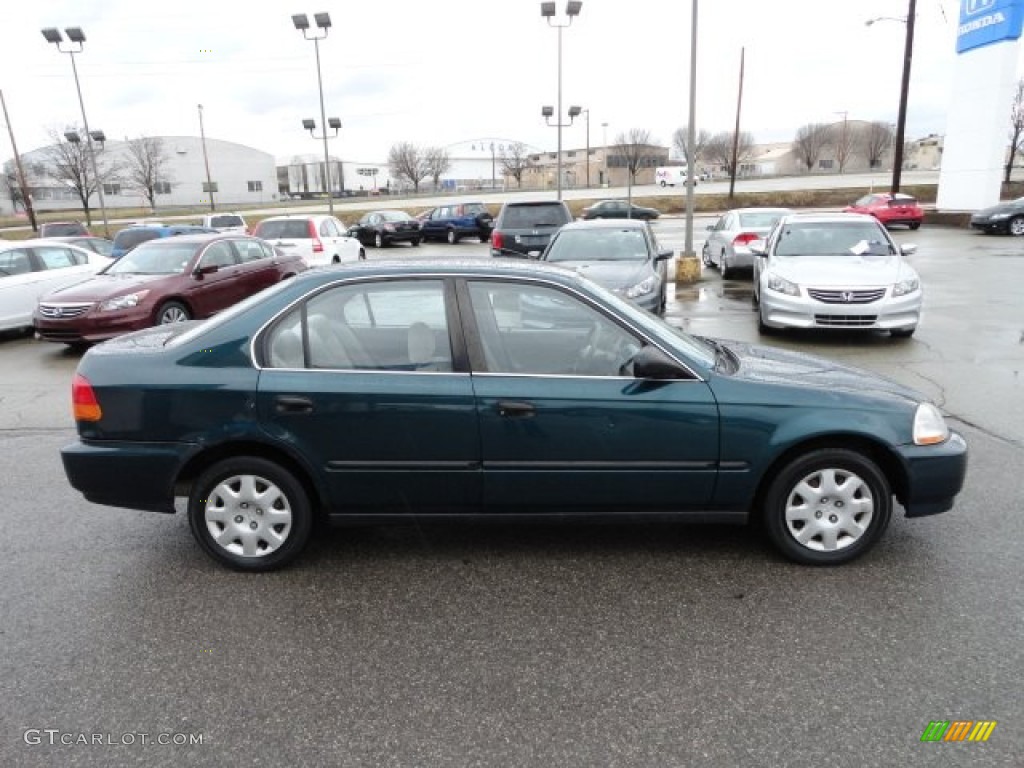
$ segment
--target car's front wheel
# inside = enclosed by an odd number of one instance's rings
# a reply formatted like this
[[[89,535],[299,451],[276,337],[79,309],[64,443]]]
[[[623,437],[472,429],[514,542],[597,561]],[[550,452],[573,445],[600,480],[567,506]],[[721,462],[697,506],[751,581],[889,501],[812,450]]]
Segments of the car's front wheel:
[[[459,239],[458,235],[454,229],[448,229],[446,237],[449,244],[454,244],[458,243]]]
[[[1009,234],[1016,236],[1024,235],[1024,216],[1014,216],[1008,223],[1008,230]]]
[[[377,232],[374,236],[374,246],[377,248],[382,248],[384,245],[384,241],[383,237],[381,233]]]
[[[794,459],[777,473],[764,498],[763,517],[770,538],[783,554],[799,563],[815,565],[837,565],[854,559],[872,547],[888,526],[892,508],[892,494],[885,475],[874,461],[859,452],[837,448],[823,448],[811,451]]]
[[[312,524],[312,512],[308,497],[300,482],[289,472],[274,462],[255,457],[238,457],[218,462],[205,471],[193,485],[188,506],[190,527],[200,546],[214,559],[236,570],[265,571],[283,566],[299,554],[308,540]]]
[[[161,306],[157,314],[157,324],[160,325],[187,321],[192,318],[187,307],[179,301],[168,301]]]

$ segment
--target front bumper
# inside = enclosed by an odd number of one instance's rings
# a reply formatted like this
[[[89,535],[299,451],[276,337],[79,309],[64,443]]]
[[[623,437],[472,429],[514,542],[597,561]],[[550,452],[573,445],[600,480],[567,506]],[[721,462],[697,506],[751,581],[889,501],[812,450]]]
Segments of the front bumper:
[[[905,508],[907,517],[918,517],[941,513],[950,509],[957,494],[962,490],[967,468],[967,445],[962,436],[952,431],[948,440],[938,445],[924,446],[913,445],[901,447],[900,452],[907,473],[907,487],[899,500]]]
[[[94,308],[85,314],[77,317],[62,319],[45,317],[36,312],[33,317],[33,323],[37,336],[47,341],[63,343],[95,343],[152,326],[152,308],[146,305],[124,310],[101,312]]]
[[[995,220],[986,218],[979,218],[971,217],[970,224],[971,227],[988,233],[1004,233],[1008,232],[1009,218]]]
[[[765,326],[777,328],[818,329],[816,328],[879,330],[909,329],[917,326],[921,316],[922,294],[920,290],[904,296],[892,298],[889,294],[876,301],[862,304],[846,303],[827,303],[812,298],[802,288],[800,297],[762,289],[760,298]]]
[[[181,469],[194,449],[194,445],[183,443],[149,443],[114,441],[94,442],[79,440],[64,447],[61,452],[65,473],[71,485],[89,501],[97,504],[132,509],[170,513],[174,512],[174,486]]]

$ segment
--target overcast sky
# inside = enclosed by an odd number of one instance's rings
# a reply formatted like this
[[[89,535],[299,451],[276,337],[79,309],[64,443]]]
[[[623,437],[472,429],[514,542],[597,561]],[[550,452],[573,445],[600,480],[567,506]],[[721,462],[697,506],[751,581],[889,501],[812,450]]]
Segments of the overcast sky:
[[[152,3],[124,0],[9,0],[4,8],[0,83],[22,153],[47,143],[47,129],[81,122],[70,61],[40,35],[41,28],[80,26],[87,36],[84,53],[75,56],[90,126],[113,138],[200,134],[197,105],[202,103],[207,137],[240,142],[284,158],[321,149],[300,126],[304,117],[320,120],[314,48],[291,24],[292,13],[330,11],[334,27],[320,46],[327,117],[338,116],[345,126],[330,152],[347,160],[382,163],[391,144],[455,145],[479,138],[522,141],[540,149],[554,150],[557,130],[545,126],[539,108],[557,101],[557,34],[539,14],[539,0],[379,0],[339,3],[326,0],[285,3],[274,0],[180,0]],[[790,140],[801,124],[849,119],[896,121],[902,63],[907,0],[702,0],[698,25],[697,125],[712,132],[731,130],[735,118],[740,50],[746,48],[742,127],[759,142]],[[689,0],[584,0],[581,15],[563,33],[563,111],[572,103],[590,109],[590,143],[596,146],[633,127],[650,130],[653,139],[667,144],[688,113],[690,10]],[[958,0],[919,0],[907,130],[908,138],[943,132],[952,76]],[[564,130],[564,147],[586,144],[586,121]],[[5,130],[0,143],[3,158],[13,156]],[[864,21],[875,17],[893,17],[868,27]]]

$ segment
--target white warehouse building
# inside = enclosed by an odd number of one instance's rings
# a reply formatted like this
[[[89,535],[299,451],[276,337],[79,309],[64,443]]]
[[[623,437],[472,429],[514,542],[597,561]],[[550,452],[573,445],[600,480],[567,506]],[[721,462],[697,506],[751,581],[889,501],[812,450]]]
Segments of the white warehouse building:
[[[213,190],[214,203],[218,209],[251,204],[269,203],[278,200],[278,188],[274,157],[269,153],[229,141],[207,138],[205,144]],[[191,136],[162,136],[161,140],[166,161],[156,196],[156,207],[208,208],[210,204],[203,139]],[[47,173],[49,146],[23,153],[22,162],[35,209],[41,212],[82,208],[76,190]],[[104,172],[103,167],[114,169],[127,165],[128,146],[125,141],[110,140],[96,145],[98,162],[104,179],[104,201],[107,208],[148,208],[148,202],[141,191],[130,188],[121,172]],[[15,207],[6,184],[0,197],[0,212],[11,213]],[[93,193],[89,203],[94,211],[99,211],[99,196]],[[13,159],[4,166],[13,166]]]

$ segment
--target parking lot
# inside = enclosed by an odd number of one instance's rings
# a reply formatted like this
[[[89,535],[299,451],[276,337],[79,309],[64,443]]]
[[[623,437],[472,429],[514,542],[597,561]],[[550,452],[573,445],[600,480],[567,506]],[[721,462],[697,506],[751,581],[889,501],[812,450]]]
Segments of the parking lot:
[[[78,355],[20,334],[0,337],[0,512],[5,529],[0,591],[0,765],[223,765],[245,759],[255,765],[442,766],[899,765],[1018,765],[1024,749],[1022,598],[1019,543],[1024,537],[1024,309],[1024,247],[1020,240],[928,227],[894,234],[921,247],[910,259],[923,278],[926,312],[913,339],[873,334],[785,333],[769,343],[836,358],[912,385],[935,399],[971,444],[968,482],[953,511],[911,521],[897,514],[881,543],[861,560],[837,569],[811,569],[784,562],[754,530],[659,525],[551,526],[504,525],[371,527],[320,532],[296,568],[257,577],[231,573],[209,561],[193,543],[185,518],[92,506],[67,486],[57,450],[73,436],[68,389]],[[706,268],[699,282],[670,288],[667,320],[698,334],[758,342],[749,273],[726,281]],[[995,720],[998,724],[985,744],[921,743],[922,731],[934,720]],[[485,256],[488,246],[468,242],[369,250],[369,259]],[[685,235],[682,218],[654,224],[662,245],[680,251]],[[157,734],[200,734],[200,742],[157,744]],[[62,735],[101,734],[106,741],[86,745]],[[48,729],[59,735],[36,742],[27,732]]]

